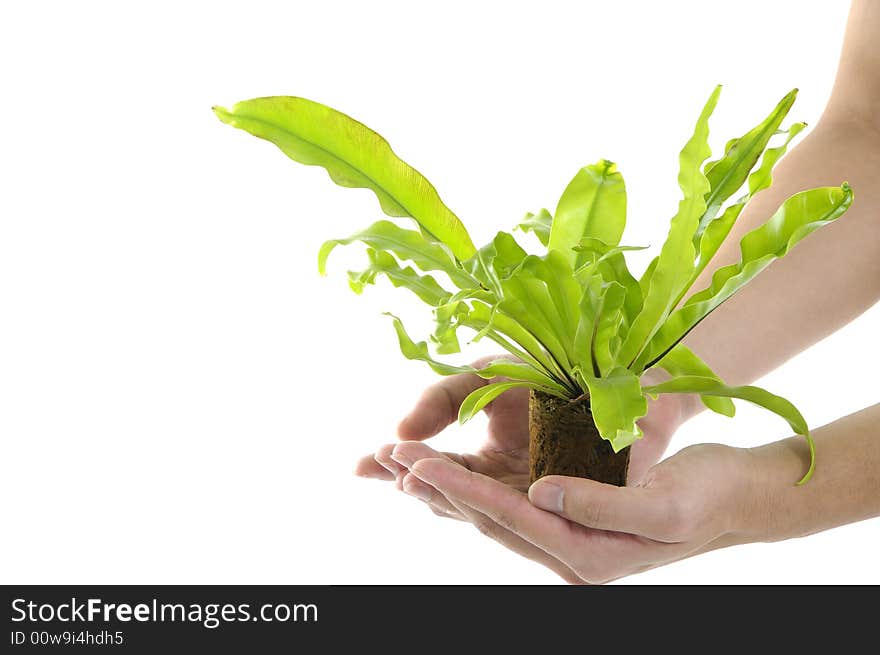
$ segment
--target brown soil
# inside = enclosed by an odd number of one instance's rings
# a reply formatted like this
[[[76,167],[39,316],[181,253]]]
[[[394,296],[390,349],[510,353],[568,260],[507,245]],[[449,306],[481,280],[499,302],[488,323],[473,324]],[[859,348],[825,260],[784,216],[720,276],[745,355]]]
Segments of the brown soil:
[[[529,411],[530,449],[530,483],[545,475],[561,475],[587,478],[618,486],[625,486],[626,482],[630,455],[629,447],[615,454],[608,441],[601,438],[592,418],[589,399],[586,395],[574,400],[565,400],[534,390],[530,392]]]

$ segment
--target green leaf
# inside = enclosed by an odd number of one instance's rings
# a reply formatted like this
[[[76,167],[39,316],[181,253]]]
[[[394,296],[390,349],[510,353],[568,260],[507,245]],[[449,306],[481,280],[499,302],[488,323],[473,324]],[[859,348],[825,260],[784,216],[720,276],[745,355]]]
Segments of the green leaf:
[[[793,123],[788,130],[781,131],[786,137],[782,144],[772,148],[768,148],[764,153],[761,164],[758,168],[749,175],[748,182],[749,196],[754,196],[760,191],[770,187],[772,183],[772,170],[778,162],[785,154],[790,143],[797,136],[806,128],[806,123],[802,122]]]
[[[574,277],[572,269],[564,255],[557,251],[549,251],[546,255],[541,257],[530,255],[523,259],[521,265],[513,275],[523,275],[530,274],[545,285],[556,311],[550,318],[556,333],[563,336],[566,341],[570,342],[577,328],[579,319],[579,303],[583,292]]]
[[[619,361],[627,365],[636,359],[671,311],[680,291],[690,278],[694,268],[695,252],[692,237],[706,206],[704,197],[709,192],[709,183],[701,170],[701,166],[711,153],[708,143],[708,120],[716,105],[720,92],[720,85],[713,92],[704,107],[691,138],[680,153],[679,185],[683,193],[677,214],[673,217],[668,235],[652,272],[641,311],[634,320],[619,353]]]
[[[609,441],[615,453],[630,445],[643,435],[635,421],[647,414],[647,402],[640,385],[638,376],[623,367],[613,369],[607,377],[597,378],[588,376],[586,380],[589,390],[590,406],[594,422],[601,436]]]
[[[574,269],[586,260],[585,255],[571,251],[585,237],[596,238],[612,246],[617,245],[624,230],[626,219],[626,192],[623,178],[612,162],[601,160],[597,163],[580,169],[564,191],[557,206],[548,243],[548,249],[561,251]]]
[[[318,268],[321,275],[326,275],[326,261],[332,251],[338,246],[360,241],[377,251],[389,251],[402,260],[410,260],[423,271],[441,271],[447,274],[453,283],[460,288],[467,289],[479,286],[479,282],[458,266],[443,246],[428,240],[417,231],[404,229],[389,221],[383,220],[375,223],[366,229],[347,238],[330,240],[321,245],[318,257]]]
[[[705,198],[705,209],[694,235],[694,245],[698,246],[700,238],[707,225],[716,215],[721,205],[741,187],[771,138],[775,134],[796,99],[798,89],[794,89],[781,100],[767,118],[743,136],[730,142],[724,156],[719,160],[706,166],[705,174],[711,188]]]
[[[275,144],[291,159],[307,165],[318,165],[326,169],[333,181],[344,187],[365,188],[372,190],[378,198],[383,211],[390,216],[413,218],[430,237],[447,245],[456,257],[463,260],[473,255],[476,250],[464,226],[441,200],[434,187],[420,173],[398,158],[384,138],[350,117],[329,107],[303,98],[284,96],[251,99],[237,103],[229,110],[219,107],[212,108],[220,120]]]
[[[809,480],[815,468],[815,447],[805,420],[795,406],[787,400],[758,387],[750,386],[730,387],[712,377],[689,376],[676,378],[660,384],[644,387],[643,391],[652,396],[667,393],[697,393],[745,400],[762,407],[778,415],[787,421],[796,434],[804,436],[809,446],[811,458],[809,469],[798,484],[803,484]]]
[[[616,367],[617,362],[616,353],[612,343],[613,337],[617,335],[622,321],[624,321],[624,303],[626,295],[626,289],[616,282],[611,282],[604,285],[598,320],[595,324],[592,351],[599,372],[602,376]]]
[[[535,268],[519,267],[512,275],[501,281],[502,298],[498,305],[498,309],[518,323],[536,337],[562,371],[571,370],[574,354],[572,334],[568,332],[569,323],[565,320],[557,303],[561,302],[545,280],[538,277]],[[569,282],[576,284],[569,273]]]
[[[721,382],[720,378],[716,375],[704,361],[683,344],[679,343],[656,364],[672,377],[695,376],[706,377]],[[729,398],[706,395],[701,395],[701,400],[706,407],[720,414],[730,417],[735,416],[735,406]]]
[[[526,382],[546,390],[555,395],[565,395],[567,389],[556,383],[553,379],[526,363],[513,361],[509,359],[499,359],[491,361],[484,367],[479,369],[469,366],[459,366],[447,364],[436,360],[431,357],[426,342],[414,342],[408,334],[399,318],[390,314],[386,314],[392,317],[401,352],[408,359],[426,362],[436,372],[441,375],[452,375],[465,373],[474,374],[486,379],[491,379],[497,377],[506,377],[514,381]]]
[[[741,262],[720,268],[714,274],[710,286],[694,295],[679,309],[672,314],[656,334],[640,359],[648,367],[661,358],[703,319],[778,258],[783,257],[799,241],[820,227],[829,223],[843,214],[852,203],[853,192],[846,182],[840,187],[824,187],[798,193],[786,200],[773,216],[764,224],[746,234],[740,242]]]
[[[785,153],[790,142],[806,127],[806,123],[795,123],[785,132],[786,140],[779,146],[765,150],[762,160],[761,165],[748,176],[748,193],[731,205],[727,207],[721,216],[710,221],[699,238],[698,259],[689,288],[710,262],[728,235],[739,215],[753,196],[770,186],[772,182],[772,170],[778,161]]]
[[[428,305],[435,307],[442,305],[453,295],[441,287],[431,275],[420,275],[411,267],[401,268],[395,258],[389,253],[368,248],[367,253],[370,265],[367,269],[359,272],[349,271],[349,283],[354,293],[361,293],[365,284],[373,284],[377,275],[385,275],[394,286],[408,289]]]
[[[548,210],[542,208],[535,214],[531,213],[527,213],[522,221],[514,228],[526,232],[532,232],[545,247],[548,245],[553,219]]]
[[[461,319],[461,324],[477,331],[482,331],[491,326],[487,333],[491,339],[519,358],[546,372],[558,381],[563,380],[568,384],[564,371],[547,351],[541,341],[517,320],[501,311],[493,311],[492,307],[481,301],[474,301],[468,314]],[[512,347],[510,341],[516,344],[519,348]],[[577,386],[573,386],[572,391],[576,390]]]
[[[596,377],[601,376],[594,348],[598,317],[601,311],[604,290],[601,277],[595,274],[584,283],[584,292],[579,303],[579,321],[574,340],[575,366],[584,372],[589,371]],[[581,387],[586,391],[584,381]]]
[[[586,238],[574,249],[588,254],[588,261],[581,265],[575,274],[583,285],[593,274],[597,274],[606,282],[615,282],[623,286],[625,290],[624,305],[624,314],[627,326],[631,323],[642,308],[643,295],[640,283],[633,276],[628,269],[623,252],[642,250],[648,247],[624,246],[616,246],[612,247],[597,239]]]
[[[525,387],[536,388],[533,383],[519,381],[521,382],[502,382],[489,384],[478,388],[467,396],[462,403],[459,410],[459,423],[464,424],[492,401],[503,393],[511,389],[516,388]]]
[[[500,230],[492,241],[478,250],[474,257],[462,264],[466,270],[495,294],[496,298],[501,296],[500,280],[509,276],[513,270],[521,264],[528,254],[516,241],[513,236]]]
[[[650,288],[651,279],[659,261],[659,256],[655,256],[649,263],[639,280],[639,284],[641,291],[642,297],[646,296]]]

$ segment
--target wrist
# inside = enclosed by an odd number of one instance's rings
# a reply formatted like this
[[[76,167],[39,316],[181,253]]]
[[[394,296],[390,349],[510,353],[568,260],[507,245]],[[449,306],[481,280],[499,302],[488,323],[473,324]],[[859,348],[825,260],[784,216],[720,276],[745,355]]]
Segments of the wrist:
[[[742,450],[746,464],[743,503],[738,520],[737,531],[744,541],[753,542],[758,541],[767,542],[776,541],[806,534],[796,528],[804,525],[804,509],[809,490],[796,484],[810,464],[809,449],[802,438],[795,437],[757,447]]]

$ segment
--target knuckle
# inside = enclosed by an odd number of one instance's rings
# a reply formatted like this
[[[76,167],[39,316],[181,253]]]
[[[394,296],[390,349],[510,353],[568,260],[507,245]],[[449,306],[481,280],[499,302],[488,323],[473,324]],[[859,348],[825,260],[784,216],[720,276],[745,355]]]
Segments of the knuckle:
[[[512,532],[516,532],[516,524],[513,518],[508,515],[503,513],[500,513],[494,517],[496,523],[501,527],[507,530]]]
[[[673,541],[682,541],[692,537],[698,525],[698,509],[692,501],[673,497],[666,501],[665,512],[666,537]]]
[[[607,513],[604,507],[598,503],[593,502],[583,504],[579,509],[577,521],[588,527],[600,527],[607,518]]]
[[[487,518],[478,518],[473,521],[474,525],[479,532],[483,535],[490,538],[495,539],[497,534],[497,524]]]

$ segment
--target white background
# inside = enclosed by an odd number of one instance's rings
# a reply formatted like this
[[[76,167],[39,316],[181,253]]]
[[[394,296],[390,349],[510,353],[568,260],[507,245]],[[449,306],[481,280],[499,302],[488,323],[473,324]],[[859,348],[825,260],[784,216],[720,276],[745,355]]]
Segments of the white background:
[[[420,503],[383,484],[351,476],[356,457],[394,438],[394,425],[434,374],[400,356],[384,310],[397,310],[416,331],[428,317],[404,292],[376,286],[357,298],[346,289],[345,264],[361,260],[356,246],[331,259],[328,279],[316,275],[316,252],[323,239],[346,235],[382,216],[369,191],[336,189],[323,171],[290,163],[276,148],[217,122],[209,108],[258,95],[295,94],[318,100],[355,116],[387,137],[400,155],[427,175],[481,243],[537,207],[551,207],[577,168],[605,156],[619,163],[631,196],[626,243],[659,245],[677,201],[677,154],[714,83],[726,84],[712,127],[716,148],[760,119],[791,86],[802,90],[792,117],[815,123],[831,86],[846,17],[846,2],[761,2],[442,3],[225,3],[7,3],[0,12],[0,181],[0,581],[8,583],[547,583],[554,575],[505,551],[464,524],[437,519]],[[783,544],[756,545],[717,552],[630,578],[637,583],[880,582],[876,554],[880,525],[874,521]],[[880,320],[876,309],[761,382],[797,403],[814,427],[877,401],[872,351]],[[672,450],[703,440],[746,445],[789,436],[781,420],[743,406],[736,420],[704,415],[680,430]],[[467,449],[480,441],[483,421],[436,439],[443,449]]]

